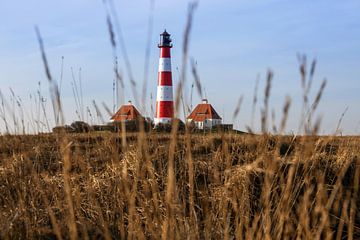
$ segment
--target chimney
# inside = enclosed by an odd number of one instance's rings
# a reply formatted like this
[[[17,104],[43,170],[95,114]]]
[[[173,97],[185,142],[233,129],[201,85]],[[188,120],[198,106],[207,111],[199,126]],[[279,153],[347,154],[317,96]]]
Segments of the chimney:
[[[206,99],[202,99],[202,103],[204,104],[208,104],[208,100]]]

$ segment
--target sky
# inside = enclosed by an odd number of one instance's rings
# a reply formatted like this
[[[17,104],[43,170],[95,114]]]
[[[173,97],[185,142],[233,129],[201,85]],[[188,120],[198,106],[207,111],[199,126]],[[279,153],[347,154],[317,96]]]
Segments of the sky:
[[[291,97],[291,104],[286,133],[301,133],[302,93],[298,54],[306,54],[309,66],[313,58],[317,61],[315,74],[309,96],[310,102],[314,101],[323,79],[328,81],[312,121],[321,118],[320,134],[334,134],[344,111],[338,133],[358,135],[360,130],[360,2],[355,0],[339,1],[332,0],[304,1],[290,1],[278,0],[260,1],[230,0],[224,1],[200,0],[194,13],[190,38],[188,62],[194,58],[203,89],[203,97],[194,88],[192,105],[194,106],[206,97],[222,117],[225,123],[233,123],[237,129],[244,130],[250,125],[256,133],[260,130],[260,112],[263,105],[266,76],[270,68],[274,73],[269,101],[270,113],[274,111],[275,119],[268,124],[279,126],[282,118],[282,110],[286,96]],[[108,116],[101,103],[105,102],[112,111],[113,101],[114,59],[106,19],[106,8],[102,0],[93,1],[83,0],[32,0],[24,1],[15,0],[0,2],[0,89],[9,106],[7,112],[8,123],[12,121],[11,108],[19,122],[23,113],[26,119],[32,119],[25,123],[27,131],[34,131],[34,118],[42,119],[45,130],[45,117],[35,101],[40,82],[41,93],[44,97],[44,107],[50,127],[54,126],[54,120],[49,93],[49,88],[34,28],[38,27],[41,33],[51,73],[59,85],[62,71],[61,96],[67,125],[77,119],[75,100],[72,89],[72,69],[76,79],[81,71],[84,107],[88,106],[92,115],[84,113],[84,120],[97,123],[92,102],[97,101],[106,121]],[[123,1],[113,1],[120,25],[126,50],[140,97],[144,78],[146,47],[150,46],[146,103],[145,108],[138,106],[146,116],[152,116],[151,108],[155,103],[159,50],[157,46],[159,35],[165,28],[173,37],[172,57],[173,79],[175,87],[179,81],[179,72],[182,67],[182,48],[189,1],[141,0]],[[119,71],[125,80],[124,101],[135,100],[130,86],[123,52],[119,45],[119,35],[115,30]],[[194,80],[188,64],[183,100],[190,106],[191,85]],[[259,78],[258,98],[253,121],[252,116],[254,89]],[[243,97],[240,112],[234,120],[233,113],[241,96]],[[17,109],[11,91],[22,101],[23,110]],[[149,20],[152,16],[153,21],[150,43],[148,39]],[[0,118],[0,133],[5,132],[4,121]]]

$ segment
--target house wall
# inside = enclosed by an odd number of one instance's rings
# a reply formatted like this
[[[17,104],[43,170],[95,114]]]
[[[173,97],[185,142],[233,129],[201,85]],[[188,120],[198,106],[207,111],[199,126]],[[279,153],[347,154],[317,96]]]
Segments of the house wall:
[[[204,122],[203,126],[204,124],[204,128],[208,129],[212,128],[213,124],[213,120],[209,119],[205,119]]]
[[[199,129],[203,129],[204,127],[203,126],[203,122],[195,122],[195,126]]]
[[[206,119],[205,121],[201,122],[195,122],[195,126],[199,129],[211,129],[213,127],[217,125],[219,125],[223,122],[222,121],[221,119]]]
[[[217,125],[218,125],[222,124],[222,120],[220,119],[211,119],[207,121],[210,121],[211,124],[209,125],[210,127],[211,128]]]

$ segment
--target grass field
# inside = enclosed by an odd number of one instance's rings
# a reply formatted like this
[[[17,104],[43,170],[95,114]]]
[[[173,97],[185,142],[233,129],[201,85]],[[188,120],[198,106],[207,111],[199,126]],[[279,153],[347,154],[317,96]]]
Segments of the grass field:
[[[8,136],[0,136],[0,226],[2,239],[56,238],[61,239],[89,238],[184,239],[304,239],[354,239],[360,237],[359,183],[360,169],[360,137],[303,137],[258,135],[212,134],[128,134],[125,142],[117,133],[86,133],[88,134]]]
[[[305,55],[298,55],[303,104],[298,132],[301,136],[284,136],[292,98],[287,97],[282,108],[282,119],[278,127],[273,126],[271,131],[274,135],[268,134],[271,120],[269,100],[271,92],[273,73],[269,68],[267,73],[263,101],[258,103],[257,81],[252,104],[252,121],[247,130],[252,132],[255,111],[260,107],[261,119],[261,134],[212,133],[204,134],[177,131],[178,121],[173,122],[171,133],[145,133],[140,126],[140,133],[126,133],[123,123],[120,133],[103,132],[77,133],[43,133],[45,128],[50,132],[50,119],[57,127],[65,124],[61,90],[51,73],[39,28],[35,29],[48,84],[54,117],[48,116],[40,89],[31,106],[35,103],[39,107],[26,118],[27,109],[13,91],[9,102],[0,91],[0,117],[6,128],[0,135],[0,239],[360,239],[360,137],[339,137],[343,112],[333,136],[318,136],[321,120],[316,111],[327,82],[323,80],[315,96],[311,90],[316,64],[314,59],[309,66]],[[134,80],[116,11],[110,3],[103,1],[106,7],[107,24],[114,61],[114,83],[123,85],[123,77],[118,68],[118,51],[126,64],[126,71],[135,102],[142,102],[145,109],[147,78],[148,70],[145,70],[142,94],[138,94],[139,82]],[[174,96],[176,117],[187,104],[181,103],[185,89],[193,13],[197,5],[197,0],[189,4],[187,19],[184,31],[179,81]],[[84,120],[79,113],[84,113],[81,83],[79,76],[79,89],[72,87],[79,120]],[[202,84],[197,73],[196,64],[191,64],[191,70],[194,80],[192,84],[202,97]],[[26,121],[30,122],[36,135],[25,135]],[[240,112],[242,96],[233,113],[233,123]],[[151,46],[152,16],[150,12],[149,19],[149,46]],[[149,69],[149,50],[147,50],[144,69]],[[98,106],[92,101],[98,117]],[[73,76],[73,87],[78,83]],[[105,103],[104,108],[112,115]]]

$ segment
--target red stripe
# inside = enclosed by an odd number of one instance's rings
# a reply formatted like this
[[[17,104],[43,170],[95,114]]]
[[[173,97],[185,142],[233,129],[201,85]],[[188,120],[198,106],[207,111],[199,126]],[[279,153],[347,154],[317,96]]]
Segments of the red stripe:
[[[170,72],[159,72],[158,75],[158,86],[172,86],[172,73]]]
[[[173,118],[174,114],[174,110],[173,101],[160,101],[156,103],[156,117],[159,118]]]
[[[164,47],[160,48],[160,58],[168,58],[172,57],[170,55],[170,48],[168,47]]]

